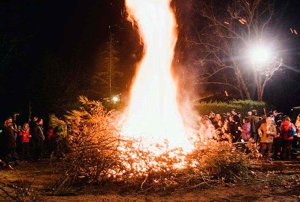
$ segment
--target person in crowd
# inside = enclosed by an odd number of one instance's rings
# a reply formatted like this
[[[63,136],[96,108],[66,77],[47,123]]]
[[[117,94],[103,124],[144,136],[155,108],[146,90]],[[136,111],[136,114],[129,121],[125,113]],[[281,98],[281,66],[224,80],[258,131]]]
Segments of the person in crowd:
[[[38,118],[37,116],[33,116],[33,118],[29,121],[30,133],[32,137],[30,142],[29,143],[30,149],[30,153],[31,157],[33,156],[35,148],[35,144],[36,142],[34,136],[35,138],[35,128],[36,128],[38,124],[37,121],[38,123]]]
[[[240,139],[241,135],[241,131],[239,129],[240,125],[239,123],[234,121],[233,117],[231,116],[232,115],[228,116],[228,123],[231,136],[232,134],[233,142],[237,142]]]
[[[216,114],[212,122],[212,123],[215,127],[216,128],[222,127],[223,123],[222,122],[222,116],[220,114]]]
[[[14,113],[12,119],[13,122],[12,125],[14,131],[14,135],[16,140],[16,148],[15,150],[19,157],[21,155],[22,151],[22,145],[21,138],[19,136],[19,131],[21,130],[21,126],[19,126],[17,125],[17,121],[19,114],[20,113]]]
[[[274,137],[277,133],[276,124],[275,126],[274,122],[271,117],[266,118],[266,122],[262,124],[261,125],[258,129],[258,134],[260,138],[260,143],[262,156],[266,159],[270,159],[271,155],[273,141]]]
[[[19,132],[19,136],[21,140],[22,145],[22,149],[21,156],[23,160],[27,160],[29,159],[30,149],[29,144],[31,136],[30,131],[29,125],[28,123],[24,123],[23,127],[22,128]]]
[[[53,127],[49,127],[47,131],[47,136],[46,140],[47,142],[47,146],[49,151],[48,151],[51,157],[52,153],[56,150],[56,135],[55,135]]]
[[[245,118],[244,117],[243,122],[242,128],[239,128],[239,129],[241,132],[241,139],[242,137],[241,141],[246,142],[248,142],[250,140],[251,136],[251,124],[249,118]]]
[[[296,129],[297,133],[297,137],[300,137],[300,113],[297,117],[295,124]]]
[[[256,125],[256,129],[258,130],[258,129],[262,124],[266,122],[266,120],[267,116],[265,115],[261,115],[263,116],[258,116],[258,121]],[[257,136],[257,142],[260,142],[259,138],[260,138],[258,134]]]
[[[210,120],[209,117],[206,116],[202,118],[202,123],[203,123],[200,128],[200,132],[201,136],[200,139],[201,137],[200,141],[206,143],[210,140],[211,140],[215,137],[214,136],[215,129]]]
[[[292,143],[293,140],[295,135],[296,135],[296,131],[295,126],[291,123],[291,119],[287,116],[285,116],[281,125],[280,129],[280,133],[281,137],[282,145],[281,159],[291,159]]]
[[[298,153],[298,151],[300,148],[300,114],[299,114],[296,119],[295,123],[296,135],[294,136],[293,145],[292,145],[295,151],[295,153]]]
[[[280,126],[279,126],[276,124],[275,123],[277,133],[274,135],[273,142],[273,159],[276,160],[280,159],[280,155],[282,151],[282,140],[280,134]]]
[[[4,128],[4,144],[5,144],[4,146],[6,162],[14,161],[17,160],[16,151],[15,153],[16,147],[16,142],[15,131],[13,125],[13,121],[11,117],[10,117],[5,121]]]
[[[208,115],[209,120],[210,120],[212,123],[215,117],[215,113],[211,111]]]
[[[222,138],[223,134],[223,129],[222,131],[223,125],[222,118],[220,114],[216,114],[212,123],[215,129],[215,131],[216,137],[215,137],[219,142]]]
[[[275,124],[278,126],[280,126],[283,118],[283,114],[278,112],[277,110],[273,110],[272,113],[273,118],[274,116]]]
[[[241,124],[241,120],[239,115],[235,110],[234,108],[231,112],[232,117],[235,122],[239,125]]]
[[[43,125],[43,119],[38,119],[37,123],[38,123],[34,128],[32,136],[32,140],[34,144],[33,153],[33,157],[35,161],[39,160],[43,151],[43,148],[45,139]]]
[[[223,133],[222,140],[223,141],[228,141],[226,142],[232,143],[233,141],[233,140],[230,128],[229,122],[226,118],[224,121],[224,123],[222,129],[222,135]]]
[[[257,130],[259,126],[259,123],[260,119],[258,115],[257,110],[253,109],[251,112],[250,120],[251,124],[251,135],[252,137],[255,141],[256,143],[258,140],[258,132]]]
[[[36,116],[35,115],[29,123],[30,130],[30,134],[33,134],[34,132],[34,128],[38,125],[37,121],[38,123],[38,117]]]
[[[0,158],[1,164],[0,162],[0,167],[4,167],[6,166],[6,162],[4,161],[6,154],[5,148],[6,146],[6,140],[4,132],[4,128],[1,124],[0,129]]]

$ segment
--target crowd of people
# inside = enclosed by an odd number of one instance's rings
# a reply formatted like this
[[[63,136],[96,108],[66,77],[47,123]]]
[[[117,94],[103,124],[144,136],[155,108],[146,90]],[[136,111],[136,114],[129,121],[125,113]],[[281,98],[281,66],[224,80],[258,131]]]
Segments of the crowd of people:
[[[258,144],[262,155],[265,159],[280,159],[284,160],[296,157],[300,144],[300,113],[294,123],[293,123],[289,117],[275,111],[270,112],[267,115],[259,116],[256,110],[249,111],[246,116],[243,116],[234,110],[230,111],[232,112],[221,114],[216,114],[212,112],[205,116],[201,116],[199,122],[200,127],[199,134],[200,142],[206,142],[212,139],[219,141],[227,141],[235,144],[251,142]]]
[[[0,129],[0,167],[7,167],[13,169],[12,165],[17,164],[17,160],[27,160],[36,161],[40,159],[44,151],[44,146],[50,144],[53,134],[53,130],[49,130],[45,136],[43,125],[43,118],[34,117],[32,121],[28,123],[24,123],[21,127],[17,125],[12,117],[8,117],[3,124]]]
[[[265,159],[290,159],[294,157],[293,151],[300,150],[300,113],[294,123],[293,123],[289,117],[275,111],[271,112],[267,115],[259,116],[256,110],[249,111],[245,117],[233,110],[230,112],[222,114],[216,114],[212,112],[207,115],[200,117],[199,122],[200,129],[198,131],[199,142],[206,144],[211,140],[220,141],[227,141],[233,144],[241,144],[249,142],[259,145],[260,151],[262,155]],[[12,164],[17,164],[18,160],[33,161],[39,160],[42,156],[49,156],[54,153],[56,157],[60,158],[59,150],[58,137],[67,137],[67,126],[64,128],[62,124],[54,128],[49,126],[46,133],[43,126],[43,119],[36,117],[31,121],[20,126],[15,123],[13,118],[9,117],[0,128],[0,167],[8,167],[12,169]],[[59,138],[62,146],[61,150],[65,150],[67,143],[61,140],[65,140],[68,138]],[[65,136],[61,134],[66,133]]]

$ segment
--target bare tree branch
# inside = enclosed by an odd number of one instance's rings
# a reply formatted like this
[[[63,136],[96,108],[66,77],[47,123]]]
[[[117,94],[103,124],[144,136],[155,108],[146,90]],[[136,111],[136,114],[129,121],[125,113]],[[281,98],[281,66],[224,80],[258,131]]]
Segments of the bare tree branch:
[[[273,5],[272,3],[259,0],[234,0],[224,10],[224,14],[218,10],[219,3],[212,3],[215,1],[207,0],[199,3],[199,11],[201,16],[206,20],[207,24],[206,29],[202,29],[196,33],[196,40],[188,40],[191,44],[199,47],[202,68],[201,70],[206,73],[200,75],[200,80],[203,81],[221,83],[230,83],[230,85],[235,87],[234,89],[239,91],[241,98],[245,97],[249,99],[253,98],[250,93],[250,89],[255,79],[249,72],[249,68],[244,68],[244,66],[251,66],[241,59],[240,55],[242,50],[247,48],[251,41],[261,38],[265,33],[265,31],[272,21],[273,13]],[[234,71],[224,74],[227,79],[216,75],[226,69],[231,69]],[[229,80],[225,82],[224,80]]]

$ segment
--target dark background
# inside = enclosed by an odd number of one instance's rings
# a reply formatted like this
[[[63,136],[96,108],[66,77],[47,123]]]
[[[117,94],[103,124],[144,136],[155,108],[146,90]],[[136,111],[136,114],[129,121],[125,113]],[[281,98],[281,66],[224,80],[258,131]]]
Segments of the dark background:
[[[63,113],[63,109],[73,108],[69,105],[63,106],[66,102],[74,104],[79,95],[89,95],[90,82],[95,72],[99,71],[99,57],[104,45],[108,40],[110,33],[114,35],[117,42],[119,57],[118,70],[123,72],[121,92],[129,91],[130,82],[134,71],[134,63],[139,60],[142,51],[137,34],[126,20],[123,1],[119,0],[17,0],[1,0],[0,5],[0,91],[1,97],[0,120],[14,112],[19,112],[26,118],[30,106],[34,114],[45,115],[50,112]],[[293,27],[300,33],[300,0],[276,0],[276,16],[278,20],[277,29],[279,34],[283,37],[281,43],[285,45],[282,51],[286,57],[285,64],[289,67],[276,73],[268,85],[266,91],[265,100],[271,105],[287,113],[292,106],[300,105],[300,73],[291,69],[299,69],[300,56],[299,45],[299,36],[290,33],[289,28]],[[176,54],[179,63],[190,54],[197,54],[197,50],[189,50],[184,45],[184,37],[191,33],[191,24],[196,17],[194,8],[198,0],[176,0],[174,2],[180,27],[180,34]]]

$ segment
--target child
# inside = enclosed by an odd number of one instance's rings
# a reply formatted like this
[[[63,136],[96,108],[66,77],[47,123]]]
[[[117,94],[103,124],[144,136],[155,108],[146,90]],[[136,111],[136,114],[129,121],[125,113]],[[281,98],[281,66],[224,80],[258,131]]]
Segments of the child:
[[[26,160],[27,159],[29,158],[29,142],[31,137],[30,132],[29,124],[27,123],[26,122],[23,126],[22,130],[20,130],[19,135],[21,137],[22,149],[22,159]]]

